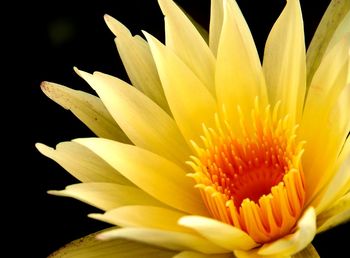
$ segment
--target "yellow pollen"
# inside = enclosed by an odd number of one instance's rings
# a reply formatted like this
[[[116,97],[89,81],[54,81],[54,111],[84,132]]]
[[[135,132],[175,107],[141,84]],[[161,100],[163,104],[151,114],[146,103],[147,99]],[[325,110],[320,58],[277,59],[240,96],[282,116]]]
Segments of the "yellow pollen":
[[[205,203],[212,217],[241,229],[246,232],[258,243],[264,243],[272,241],[291,232],[303,209],[305,198],[304,179],[301,162],[301,158],[303,151],[303,142],[296,142],[295,137],[297,126],[290,124],[288,117],[278,120],[275,115],[271,115],[269,106],[261,113],[257,103],[255,108],[252,112],[252,119],[248,121],[241,115],[241,121],[240,132],[234,133],[226,121],[222,127],[217,116],[217,130],[203,126],[203,144],[192,143],[198,155],[192,157],[188,163],[195,171],[189,175],[193,177]],[[277,113],[278,105],[276,105],[273,114]]]

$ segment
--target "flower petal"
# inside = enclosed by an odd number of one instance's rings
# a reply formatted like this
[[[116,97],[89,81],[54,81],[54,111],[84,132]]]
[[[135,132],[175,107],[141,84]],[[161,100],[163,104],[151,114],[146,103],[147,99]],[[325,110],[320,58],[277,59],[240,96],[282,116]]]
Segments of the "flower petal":
[[[162,44],[156,39],[145,32],[145,35],[150,45],[152,53],[153,54],[168,102],[176,122],[184,136],[188,141],[193,140],[199,143],[202,132],[202,126],[203,122],[207,127],[214,127],[215,123],[214,115],[216,112],[216,103],[214,98],[201,82],[183,62],[167,47]]]
[[[306,70],[304,36],[302,15],[299,0],[288,0],[286,6],[278,19],[274,25],[269,35],[265,46],[263,68],[269,93],[270,103],[274,105],[281,100],[280,110],[280,114],[289,114],[292,122],[299,122],[301,118],[304,101],[306,86]]]
[[[160,6],[165,17],[166,42],[166,46],[170,48],[191,70],[213,95],[215,94],[214,83],[215,61],[214,57],[207,44],[195,27],[177,5],[171,0],[158,0]]]
[[[134,241],[137,241],[173,250],[192,250],[208,254],[224,253],[228,251],[221,248],[212,243],[205,239],[198,236],[187,233],[179,232],[174,232],[156,229],[142,228],[121,228],[102,233],[97,238],[107,240],[117,238],[122,238]]]
[[[302,120],[299,133],[300,139],[307,140],[307,145],[303,158],[303,167],[305,175],[306,188],[308,193],[309,202],[318,192],[332,177],[337,170],[334,168],[335,162],[342,148],[349,129],[349,101],[345,90],[348,83],[350,35],[336,45],[324,58],[311,83],[306,101]],[[334,108],[343,107],[344,116],[334,112]],[[325,171],[322,173],[314,173],[314,171]],[[341,97],[344,92],[345,95],[345,100]]]
[[[132,183],[97,155],[84,146],[75,142],[61,142],[56,146],[56,150],[43,144],[39,143],[35,145],[38,150],[44,155],[50,158],[55,161],[59,164],[65,169],[73,176],[82,182],[107,182],[120,184],[127,185],[132,185]]]
[[[109,113],[99,98],[90,94],[80,91],[71,89],[61,85],[49,82],[43,82],[40,87],[48,97],[66,109],[68,109],[76,116],[98,136],[101,137],[120,141],[126,143],[130,143],[130,141]]]
[[[261,255],[279,255],[284,256],[282,255],[288,256],[297,253],[305,248],[310,244],[314,237],[316,233],[316,217],[315,210],[310,206],[304,213],[297,223],[296,231],[293,233],[275,241],[269,244],[265,244],[259,249],[258,254]]]
[[[170,114],[169,107],[166,100],[154,61],[147,42],[139,36],[132,36],[129,30],[125,26],[115,19],[105,14],[105,20],[108,26],[117,37],[115,41],[118,49],[118,52],[128,75],[133,85],[160,106],[165,111]]]
[[[327,48],[326,53],[332,49],[335,45],[347,35],[350,34],[350,10],[348,10],[348,11],[344,18],[342,19],[330,41]],[[348,8],[350,9],[350,3]]]
[[[247,234],[239,229],[225,223],[209,218],[197,216],[186,216],[179,219],[179,224],[193,229],[206,238],[212,242],[228,250],[232,250],[232,251],[237,249],[242,250],[249,250],[259,245]]]
[[[84,183],[78,184],[71,185],[60,191],[56,191],[52,190],[47,193],[59,196],[70,197],[74,198],[93,206],[106,211],[122,206],[129,205],[146,205],[163,206],[165,205],[156,200],[152,197],[140,189],[132,186],[128,186],[110,183]]]
[[[168,160],[153,153],[135,146],[124,144],[106,139],[94,138],[86,138],[84,139],[76,139],[76,141],[89,148],[122,174],[136,185],[157,199],[177,209],[193,214],[207,214],[206,208],[202,202],[199,193],[194,189],[192,180],[185,176],[186,172]]]
[[[312,203],[316,208],[316,214],[322,214],[323,210],[328,209],[329,206],[333,204],[347,192],[349,191],[350,179],[350,138],[348,138],[339,157],[337,159],[334,169],[336,172],[326,184],[326,185],[318,194],[317,198],[314,199]]]
[[[234,253],[236,258],[318,258],[320,257],[317,252],[315,248],[310,243],[308,246],[301,251],[291,256],[289,255],[283,255],[279,254],[273,255],[266,255],[268,256],[258,254],[258,249],[254,249],[250,251],[235,251]]]
[[[350,193],[348,193],[338,200],[326,210],[319,215],[318,214],[317,220],[318,228],[317,233],[319,233],[325,231],[338,225],[342,223],[344,223],[350,220]]]
[[[307,51],[307,69],[308,81],[307,85],[309,85],[312,79],[314,74],[318,68],[329,45],[329,43],[333,37],[336,30],[339,25],[343,19],[350,9],[350,2],[347,0],[332,0],[323,16],[321,21],[314,35]]]
[[[188,251],[184,251],[182,252],[177,254],[172,258],[234,258],[233,254],[232,253],[218,254],[205,254],[196,252]]]
[[[223,5],[224,5],[223,0],[211,0],[210,20],[209,37],[209,45],[215,57],[217,55],[217,51],[219,43],[220,37],[223,21],[224,12]]]
[[[96,238],[96,234],[97,235],[104,231],[100,231],[76,240],[66,245],[60,249],[50,255],[49,258],[112,258],[110,257],[127,258],[141,257],[148,258],[171,258],[176,253],[171,251],[163,249],[159,249],[155,247],[140,243],[126,240],[122,239],[114,239],[110,241],[102,241]]]
[[[227,119],[234,129],[237,127],[237,120],[238,118],[237,109],[238,104],[244,113],[250,116],[254,103],[254,99],[258,96],[262,106],[266,107],[267,101],[266,87],[259,58],[252,36],[241,12],[236,2],[232,0],[226,0],[224,3],[224,17],[217,55],[216,78],[216,92],[218,101],[218,105],[220,109],[224,108],[227,114]]]
[[[111,114],[123,130],[134,144],[166,157],[177,162],[181,167],[187,159],[189,155],[189,150],[173,119],[157,105],[152,101],[133,87],[121,80],[112,76],[100,73],[89,74],[85,72],[79,71],[79,73],[97,92]]]
[[[131,206],[126,206],[111,210],[103,214],[89,214],[89,217],[103,221],[109,223],[123,227],[138,227],[159,229],[172,231],[193,233],[193,231],[185,227],[179,226],[177,222],[179,218],[186,214],[180,212],[164,208],[158,207],[135,205]]]

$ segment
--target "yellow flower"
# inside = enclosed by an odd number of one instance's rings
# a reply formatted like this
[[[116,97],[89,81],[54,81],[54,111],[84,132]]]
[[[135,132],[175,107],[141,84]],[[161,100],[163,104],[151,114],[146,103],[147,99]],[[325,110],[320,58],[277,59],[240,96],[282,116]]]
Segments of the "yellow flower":
[[[261,65],[252,36],[236,2],[232,0],[212,0],[209,45],[184,13],[170,0],[158,0],[165,17],[166,42],[165,46],[145,31],[146,42],[141,36],[132,36],[128,29],[110,16],[105,16],[106,23],[116,36],[118,50],[134,87],[119,79],[99,72],[91,74],[75,69],[78,74],[91,85],[100,98],[48,82],[42,83],[42,89],[49,97],[78,116],[99,137],[80,139],[61,143],[54,149],[37,143],[39,151],[57,162],[82,182],[51,194],[73,197],[104,210],[104,214],[91,214],[90,217],[119,226],[98,234],[97,239],[118,239],[111,241],[86,240],[81,247],[68,247],[64,257],[126,256],[135,257],[254,257],[317,257],[317,253],[310,244],[316,234],[348,220],[350,208],[350,141],[347,136],[350,128],[350,83],[349,60],[350,38],[350,17],[348,0],[332,2],[316,34],[306,57],[301,10],[298,0],[288,0],[286,6],[270,32]]]

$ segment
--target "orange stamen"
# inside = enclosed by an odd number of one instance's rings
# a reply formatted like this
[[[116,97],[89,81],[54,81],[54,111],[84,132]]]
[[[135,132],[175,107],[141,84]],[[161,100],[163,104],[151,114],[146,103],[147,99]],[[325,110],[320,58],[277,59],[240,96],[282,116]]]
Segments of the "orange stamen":
[[[303,142],[297,143],[295,139],[296,126],[290,124],[288,117],[278,120],[276,115],[278,106],[276,106],[272,116],[268,106],[263,115],[260,111],[257,104],[252,113],[252,120],[249,124],[241,114],[241,128],[240,137],[236,137],[229,125],[225,121],[225,127],[221,126],[217,116],[217,130],[203,126],[204,135],[202,139],[204,148],[192,143],[197,153],[189,163],[195,172],[189,175],[197,182],[196,186],[200,191],[205,204],[213,217],[219,220],[232,225],[245,231],[258,243],[264,243],[272,241],[290,232],[301,214],[305,200],[304,179],[301,162],[301,158],[303,151]]]

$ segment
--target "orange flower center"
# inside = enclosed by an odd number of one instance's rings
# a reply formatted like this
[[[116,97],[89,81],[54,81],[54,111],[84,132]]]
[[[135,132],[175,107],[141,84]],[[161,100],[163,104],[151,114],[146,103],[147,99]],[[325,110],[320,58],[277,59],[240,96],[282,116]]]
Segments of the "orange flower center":
[[[203,200],[213,218],[232,225],[246,232],[258,243],[264,243],[272,241],[291,232],[302,211],[305,199],[304,178],[302,170],[301,159],[303,151],[303,142],[297,143],[295,139],[296,126],[291,125],[287,117],[278,120],[276,115],[271,116],[269,106],[262,115],[257,108],[254,108],[252,121],[248,122],[241,117],[241,126],[239,132],[235,134],[226,122],[224,128],[217,121],[217,130],[204,127],[203,147],[193,143],[197,153],[188,164],[194,169],[194,173],[190,174],[196,181],[196,187],[200,190]],[[278,112],[276,106],[274,114]]]

